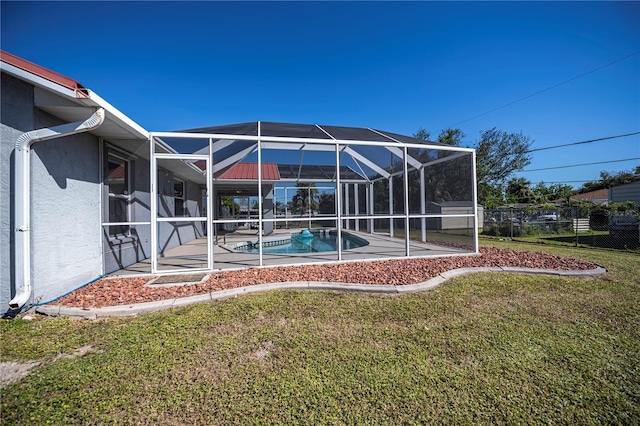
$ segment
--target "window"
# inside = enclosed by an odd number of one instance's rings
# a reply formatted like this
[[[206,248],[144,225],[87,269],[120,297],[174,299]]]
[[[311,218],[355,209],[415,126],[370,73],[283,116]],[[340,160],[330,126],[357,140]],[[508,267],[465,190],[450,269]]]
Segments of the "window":
[[[113,152],[109,151],[106,157],[105,174],[105,186],[108,193],[108,211],[106,215],[109,222],[129,222],[130,190],[130,162],[122,157]],[[109,236],[124,235],[129,235],[129,225],[114,225],[108,227]]]
[[[179,216],[185,216],[184,207],[184,192],[185,186],[184,182],[176,179],[174,182],[174,216],[178,217]]]

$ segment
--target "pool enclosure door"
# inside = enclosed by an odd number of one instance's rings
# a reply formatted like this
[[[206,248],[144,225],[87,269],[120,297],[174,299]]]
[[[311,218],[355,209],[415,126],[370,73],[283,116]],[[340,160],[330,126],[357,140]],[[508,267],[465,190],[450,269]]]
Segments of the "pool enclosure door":
[[[213,235],[210,217],[212,210],[211,206],[212,182],[210,163],[210,156],[178,153],[161,153],[153,152],[151,164],[151,273],[177,273],[210,271],[213,267]],[[180,170],[186,170],[192,174],[197,164],[204,165],[201,182],[195,182],[181,175]],[[202,170],[201,165],[198,170]]]

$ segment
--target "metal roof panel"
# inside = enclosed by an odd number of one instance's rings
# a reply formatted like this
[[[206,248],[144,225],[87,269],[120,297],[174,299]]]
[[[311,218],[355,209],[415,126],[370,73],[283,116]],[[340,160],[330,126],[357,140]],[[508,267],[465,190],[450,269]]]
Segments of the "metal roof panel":
[[[238,163],[229,168],[221,175],[217,178],[223,180],[258,180],[258,167],[257,163],[247,163]],[[271,181],[281,180],[277,164],[273,163],[262,163],[262,180]]]

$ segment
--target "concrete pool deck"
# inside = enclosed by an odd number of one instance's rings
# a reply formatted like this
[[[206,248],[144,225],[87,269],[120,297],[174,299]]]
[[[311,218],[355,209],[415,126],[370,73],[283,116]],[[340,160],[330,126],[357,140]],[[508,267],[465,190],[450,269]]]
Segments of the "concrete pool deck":
[[[255,242],[259,239],[256,230],[243,230],[218,236],[213,253],[213,272],[259,266],[259,254],[232,250],[235,244],[250,241]],[[343,230],[369,241],[367,246],[342,251],[342,261],[361,261],[405,258],[405,238],[393,238],[388,235],[367,233],[350,230]],[[207,268],[207,238],[200,238],[166,251],[158,260],[159,275],[163,270],[182,269],[181,274]],[[334,262],[338,262],[337,251],[329,252],[294,254],[263,254],[263,266],[274,266],[308,264]],[[418,257],[474,254],[466,250],[427,243],[410,241],[409,248],[412,257]],[[119,277],[151,274],[151,260],[147,259],[141,262],[134,264],[112,273],[107,276]],[[293,233],[301,232],[301,229],[280,229],[262,239],[269,240],[288,238]]]

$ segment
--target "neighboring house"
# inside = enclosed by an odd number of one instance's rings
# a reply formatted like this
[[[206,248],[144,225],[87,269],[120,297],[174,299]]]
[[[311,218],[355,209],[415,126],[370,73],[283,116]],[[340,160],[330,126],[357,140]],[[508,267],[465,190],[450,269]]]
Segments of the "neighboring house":
[[[614,187],[574,195],[569,198],[573,201],[580,201],[591,202],[597,204],[605,204],[631,201],[640,205],[640,181],[636,181],[631,183]]]
[[[609,189],[601,189],[599,190],[593,191],[574,195],[570,197],[570,201],[581,202],[590,202],[596,204],[607,204],[609,200]]]
[[[638,218],[637,210],[633,215],[630,210],[625,214],[617,214],[610,217],[609,222],[609,227],[611,235],[622,240],[626,239],[635,243],[640,244],[640,222]],[[609,199],[611,203],[619,203],[634,202],[640,206],[640,180],[629,184],[613,187],[609,189]]]
[[[630,201],[634,202],[640,206],[640,181],[636,181],[629,184],[609,188],[608,193],[608,197],[609,201],[613,203],[622,202],[626,202]]]

